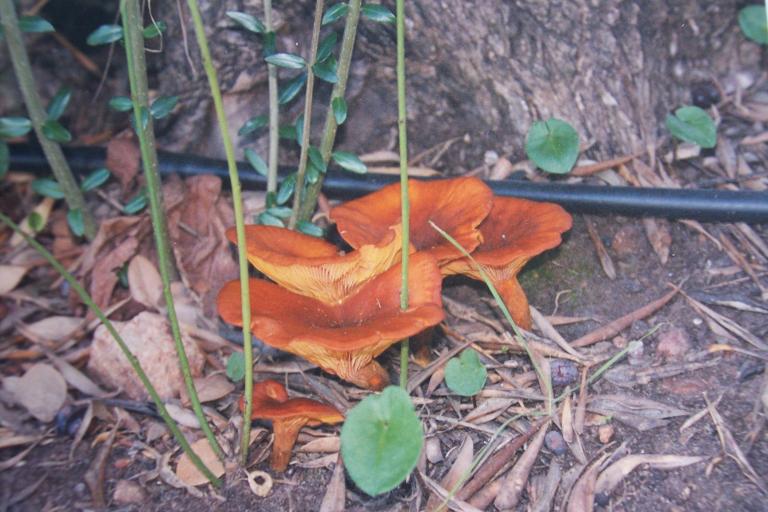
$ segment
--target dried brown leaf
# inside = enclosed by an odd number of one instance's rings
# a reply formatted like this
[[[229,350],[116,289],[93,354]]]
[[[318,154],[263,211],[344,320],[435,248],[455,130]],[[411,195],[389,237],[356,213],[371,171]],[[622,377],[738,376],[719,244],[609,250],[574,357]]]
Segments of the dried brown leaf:
[[[107,152],[105,165],[117,178],[125,190],[137,174],[139,170],[140,158],[140,150],[133,138],[132,132],[127,130],[108,142],[107,147]]]
[[[183,453],[179,459],[176,468],[175,474],[178,479],[185,484],[191,486],[199,486],[208,483],[208,479],[198,470],[186,453]],[[222,463],[214,452],[206,438],[202,438],[191,444],[192,451],[200,457],[203,462],[217,478],[224,474],[225,469]]]
[[[233,383],[223,374],[214,374],[199,378],[194,379],[194,383],[198,393],[199,399],[202,403],[218,400],[228,395],[234,391],[235,387]]]
[[[6,377],[3,381],[4,388],[11,393],[16,402],[23,406],[38,420],[45,423],[52,421],[56,414],[63,405],[66,399],[66,394],[67,387],[66,382],[60,373],[53,367],[45,363],[37,363],[28,369],[22,377]]]
[[[599,476],[596,483],[595,490],[595,494],[610,494],[617,485],[638,466],[644,464],[655,469],[672,469],[686,466],[697,463],[707,458],[700,456],[689,456],[654,454],[632,454],[624,457],[607,467]]]
[[[571,395],[568,393],[563,403],[561,417],[561,430],[564,440],[569,444],[573,442],[575,435],[574,436],[573,419],[573,413]]]
[[[530,507],[530,512],[550,512],[554,501],[555,495],[561,480],[561,467],[557,461],[550,461],[549,469],[545,478],[539,478],[540,485],[538,487],[538,492]]]
[[[64,316],[51,316],[27,325],[19,325],[18,329],[21,334],[35,343],[39,343],[48,346],[57,342],[68,340],[75,332],[83,326],[84,322],[83,318]]]
[[[662,219],[644,218],[643,223],[647,238],[658,258],[663,266],[668,262],[670,251],[670,247],[672,240],[669,223]]]
[[[602,395],[592,396],[587,407],[590,411],[605,415],[612,416],[616,419],[638,430],[643,431],[661,426],[667,425],[666,418],[685,416],[689,415],[689,412],[660,402],[633,396],[617,394],[613,395]]]
[[[524,489],[532,468],[543,445],[545,436],[549,428],[545,424],[531,440],[528,446],[504,479],[500,491],[493,504],[500,510],[509,509],[513,509],[518,503]]]
[[[343,462],[340,456],[327,487],[326,492],[320,505],[320,512],[343,512],[345,509],[346,493],[346,488]]]
[[[29,267],[17,265],[0,265],[0,295],[10,292],[16,288],[28,270]]]
[[[29,218],[34,213],[39,215],[41,221],[40,223],[41,227],[46,225],[50,216],[55,200],[49,197],[46,197],[18,224],[21,231],[29,236],[34,237],[34,232],[30,226]],[[18,233],[14,232],[8,244],[12,247],[16,247],[20,245],[24,242],[24,238]]]
[[[607,458],[608,454],[605,454],[600,457],[588,467],[576,482],[570,494],[566,510],[568,512],[591,512],[594,506],[595,486],[599,468],[603,461]]]
[[[589,236],[592,241],[598,256],[602,268],[609,279],[614,280],[617,276],[614,264],[598,233],[593,221],[589,217],[584,217]]]
[[[440,482],[440,486],[449,492],[455,494],[460,489],[455,489],[460,482],[468,476],[471,468],[474,455],[473,442],[470,435],[466,433],[457,452],[454,462],[449,470]],[[443,500],[436,494],[431,494],[428,500],[426,508],[427,511],[433,511],[437,509]]]
[[[50,352],[46,355],[56,367],[69,385],[86,395],[93,397],[103,397],[108,394],[83,373],[79,370],[63,359]]]
[[[298,452],[313,453],[337,453],[340,449],[340,438],[337,436],[329,436],[325,437],[320,437],[302,445],[297,450]]]
[[[127,275],[131,296],[134,300],[147,307],[153,309],[157,309],[161,306],[163,294],[161,277],[159,272],[155,266],[149,259],[139,253],[131,259],[128,265]]]

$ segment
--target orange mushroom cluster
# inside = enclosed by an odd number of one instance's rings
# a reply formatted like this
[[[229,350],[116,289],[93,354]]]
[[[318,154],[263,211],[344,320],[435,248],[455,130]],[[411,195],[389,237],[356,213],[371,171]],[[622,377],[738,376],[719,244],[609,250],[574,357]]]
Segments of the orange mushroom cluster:
[[[478,178],[463,177],[452,179],[409,182],[410,226],[409,300],[407,309],[400,310],[401,269],[400,184],[394,184],[331,209],[330,215],[343,239],[354,249],[346,254],[324,240],[281,228],[265,226],[247,226],[246,241],[249,261],[270,280],[252,279],[249,284],[252,315],[250,331],[267,344],[302,357],[326,371],[359,386],[377,391],[389,383],[388,373],[374,359],[397,341],[417,334],[439,323],[444,317],[441,296],[442,277],[458,273],[480,279],[472,263],[430,226],[431,221],[449,234],[475,258],[491,278],[517,323],[530,329],[530,316],[527,300],[516,278],[521,269],[534,256],[561,243],[561,234],[571,227],[571,216],[557,205],[494,196],[491,190]],[[218,297],[219,314],[225,321],[242,327],[242,318],[239,280],[225,284]],[[229,239],[235,241],[234,230],[228,231]]]

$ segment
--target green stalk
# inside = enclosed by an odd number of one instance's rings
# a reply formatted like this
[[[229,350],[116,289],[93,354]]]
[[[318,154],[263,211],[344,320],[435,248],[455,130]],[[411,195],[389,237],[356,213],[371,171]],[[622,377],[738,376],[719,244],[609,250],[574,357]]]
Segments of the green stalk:
[[[188,456],[193,463],[215,487],[220,485],[220,481],[207,467],[192,449],[185,437],[166,409],[162,400],[141,366],[140,362],[130,350],[111,322],[96,304],[93,299],[78,281],[51,253],[35,240],[23,232],[18,225],[5,215],[0,212],[0,221],[22,236],[30,246],[42,256],[65,280],[71,288],[89,308],[105,327],[116,342],[153,401],[157,411],[182,449]]]
[[[278,89],[277,74],[277,67],[272,64],[267,64],[268,80],[269,126],[268,170],[267,179],[267,198],[275,197],[277,191],[278,177],[279,123]],[[273,30],[272,9],[272,0],[264,0],[265,26],[266,34],[270,34]]]
[[[245,372],[245,406],[243,427],[241,441],[241,455],[243,464],[247,464],[248,449],[250,442],[251,421],[253,402],[252,390],[253,386],[253,353],[250,329],[251,319],[248,266],[246,248],[244,218],[240,181],[236,164],[234,149],[229,132],[223,106],[222,96],[217,77],[212,61],[198,5],[197,0],[187,0],[192,17],[197,41],[213,99],[228,166],[232,195],[236,227],[237,245],[241,291],[242,314],[243,324],[243,349]]]
[[[309,148],[312,106],[314,85],[314,76],[313,67],[315,63],[319,40],[324,4],[324,0],[316,0],[316,5],[314,14],[313,27],[311,42],[310,53],[307,65],[307,80],[305,94],[305,98],[303,126],[300,155],[294,193],[294,199],[292,211],[289,223],[289,228],[294,229],[298,220],[303,196]]]
[[[399,152],[400,168],[402,244],[401,257],[401,285],[400,304],[401,310],[406,310],[408,306],[408,280],[410,211],[408,179],[408,159],[406,109],[405,54],[404,0],[396,0],[396,26],[397,56],[396,70],[397,80]],[[409,341],[406,337],[401,343],[400,368],[400,386],[406,390],[408,377]]]
[[[29,58],[25,49],[18,23],[17,15],[12,0],[0,0],[0,24],[4,32],[16,77],[38,140],[54,175],[62,190],[67,205],[70,210],[79,210],[82,214],[84,230],[84,234],[89,241],[96,235],[96,224],[93,217],[85,204],[85,200],[66,160],[59,144],[48,139],[43,132],[42,126],[48,118],[37,92]]]
[[[147,115],[148,120],[146,127],[142,126],[142,111],[148,112],[148,97],[146,67],[144,56],[144,40],[142,35],[143,25],[138,0],[122,0],[120,5],[126,55],[136,131],[139,139],[144,173],[150,205],[150,213],[157,252],[159,269],[163,285],[163,294],[166,305],[167,313],[182,373],[192,407],[200,425],[213,450],[219,458],[223,459],[224,455],[207,421],[195,388],[182,338],[170,285],[171,259],[159,174],[153,127],[151,116]]]
[[[337,82],[333,88],[330,101],[336,98],[343,98],[345,94],[354,47],[361,7],[361,0],[349,0],[348,8],[337,68]],[[330,160],[338,126],[330,103],[329,104],[321,142],[319,148],[323,161],[327,165]],[[307,187],[306,193],[300,209],[298,220],[310,220],[315,209],[324,178],[324,174],[320,174],[319,179]]]

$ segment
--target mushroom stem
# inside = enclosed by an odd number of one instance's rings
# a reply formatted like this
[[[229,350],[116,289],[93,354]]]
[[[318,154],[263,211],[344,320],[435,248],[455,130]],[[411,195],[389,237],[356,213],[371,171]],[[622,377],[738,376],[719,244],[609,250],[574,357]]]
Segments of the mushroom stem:
[[[509,311],[512,318],[519,327],[526,330],[530,330],[532,322],[528,300],[525,293],[516,277],[512,277],[505,280],[493,283]]]
[[[277,419],[273,420],[274,439],[270,462],[272,469],[278,472],[284,472],[287,468],[293,447],[297,439],[298,434],[301,429],[309,420],[305,417],[294,417],[285,419]]]

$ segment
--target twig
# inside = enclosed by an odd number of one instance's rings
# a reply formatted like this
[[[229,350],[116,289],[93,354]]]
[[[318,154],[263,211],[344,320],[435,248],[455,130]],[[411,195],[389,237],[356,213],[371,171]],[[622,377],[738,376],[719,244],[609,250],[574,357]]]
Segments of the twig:
[[[278,169],[279,139],[279,114],[278,93],[277,70],[276,66],[268,63],[267,68],[268,74],[269,130],[268,167],[267,182],[267,186],[266,190],[268,197],[272,196],[277,193]],[[265,34],[269,34],[274,30],[272,16],[272,0],[264,0]]]

